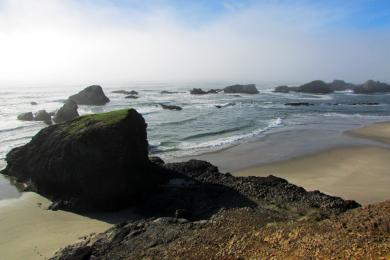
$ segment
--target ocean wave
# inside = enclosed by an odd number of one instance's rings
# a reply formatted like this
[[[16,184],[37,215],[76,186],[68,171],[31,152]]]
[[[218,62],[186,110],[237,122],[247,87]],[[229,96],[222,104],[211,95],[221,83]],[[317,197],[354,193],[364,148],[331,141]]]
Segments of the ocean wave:
[[[249,127],[247,126],[244,126],[240,127],[235,127],[221,130],[217,131],[210,132],[198,134],[188,136],[181,139],[182,140],[184,141],[187,140],[195,139],[203,137],[218,135],[241,130],[244,128]]]
[[[161,126],[174,125],[178,125],[190,122],[195,121],[199,118],[197,117],[190,117],[192,118],[187,118],[182,120],[174,121],[164,122],[154,125],[155,126]]]
[[[273,128],[277,127],[282,125],[283,121],[279,116],[278,118],[271,120],[266,127],[257,129],[249,133],[224,138],[220,138],[215,140],[194,144],[194,143],[185,142],[181,143],[178,147],[181,149],[186,150],[200,149],[218,147],[224,146],[231,145],[238,142],[258,135]]]
[[[363,118],[382,118],[385,116],[377,115],[366,115],[357,113],[351,114],[343,113],[339,113],[333,112],[335,113],[326,113],[322,114],[323,116],[328,117],[343,117],[348,118],[352,117]]]

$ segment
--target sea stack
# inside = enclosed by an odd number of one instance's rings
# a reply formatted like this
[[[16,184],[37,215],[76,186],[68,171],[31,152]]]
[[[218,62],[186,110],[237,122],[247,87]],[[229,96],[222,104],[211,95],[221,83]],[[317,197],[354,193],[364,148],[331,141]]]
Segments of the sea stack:
[[[148,168],[150,164],[148,157],[148,144],[146,130],[147,126],[142,116],[135,109],[126,109],[107,113],[83,116],[68,122],[50,126],[41,130],[28,144],[11,150],[6,156],[7,166],[2,173],[13,178],[18,182],[24,183],[29,189],[47,197],[51,199],[61,208],[73,210],[84,209],[112,210],[125,207],[136,201],[140,201],[142,194],[147,192],[155,186],[154,178]]]
[[[88,87],[76,94],[69,97],[69,100],[71,100],[77,104],[80,105],[104,105],[110,101],[106,96],[103,91],[102,87],[98,85],[93,85]]]
[[[242,85],[236,84],[238,85],[232,85],[224,88],[224,92],[227,93],[235,93],[252,94],[258,94],[259,92],[257,89],[255,84]]]

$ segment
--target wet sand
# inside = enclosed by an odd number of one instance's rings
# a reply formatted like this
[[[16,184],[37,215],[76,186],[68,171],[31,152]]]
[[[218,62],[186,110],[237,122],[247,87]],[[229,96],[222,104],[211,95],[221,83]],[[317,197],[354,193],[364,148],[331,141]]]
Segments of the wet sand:
[[[348,146],[332,148],[312,154],[272,163],[262,164],[233,172],[238,176],[266,176],[271,174],[283,178],[308,190],[317,190],[346,199],[353,199],[363,204],[378,202],[386,200],[390,198],[390,170],[390,148],[380,145],[365,145],[363,146]],[[358,136],[370,140],[380,141],[386,143],[390,143],[390,123],[380,123],[349,131],[344,134],[349,135]]]
[[[46,259],[52,256],[60,248],[74,243],[81,237],[87,235],[104,231],[111,227],[113,222],[120,221],[121,213],[116,214],[115,218],[110,219],[109,214],[101,214],[100,218],[94,218],[63,211],[52,211],[46,209],[50,205],[50,201],[35,193],[29,192],[23,194],[21,198],[0,201],[0,259]]]

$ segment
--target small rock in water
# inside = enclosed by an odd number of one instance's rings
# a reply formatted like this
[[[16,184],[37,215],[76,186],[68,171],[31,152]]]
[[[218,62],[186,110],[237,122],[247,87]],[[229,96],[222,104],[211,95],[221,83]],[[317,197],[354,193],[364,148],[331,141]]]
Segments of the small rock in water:
[[[39,103],[35,102],[30,102],[31,105],[37,105]]]
[[[33,121],[34,119],[32,112],[25,112],[27,113],[23,113],[17,116],[18,121],[19,120],[26,121]]]
[[[160,105],[163,109],[172,110],[182,110],[182,107],[174,105],[170,105],[160,104]]]

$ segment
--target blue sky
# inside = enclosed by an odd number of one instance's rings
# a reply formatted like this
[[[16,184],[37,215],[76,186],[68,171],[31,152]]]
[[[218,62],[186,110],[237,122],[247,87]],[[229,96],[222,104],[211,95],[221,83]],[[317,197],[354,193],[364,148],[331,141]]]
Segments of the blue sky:
[[[331,80],[338,78],[358,83],[370,79],[390,82],[390,0],[329,0],[325,1],[303,0],[220,0],[153,0],[0,0],[0,83],[21,80],[28,82],[82,81],[86,84],[107,81],[146,80],[167,81],[209,81],[252,82],[261,81],[284,82],[303,82],[314,79]]]
[[[327,25],[347,29],[381,29],[390,27],[390,1],[386,0],[324,0],[320,1],[308,0],[265,0],[261,1],[251,0],[199,0],[195,1],[183,0],[102,0],[93,1],[89,0],[84,0],[84,3],[93,6],[115,6],[124,10],[134,10],[147,13],[153,10],[164,8],[168,8],[175,11],[178,20],[184,24],[190,26],[206,25],[218,19],[223,16],[238,12],[243,9],[258,8],[263,8],[267,6],[291,6],[291,8],[302,7],[325,10],[344,13],[338,19]]]

